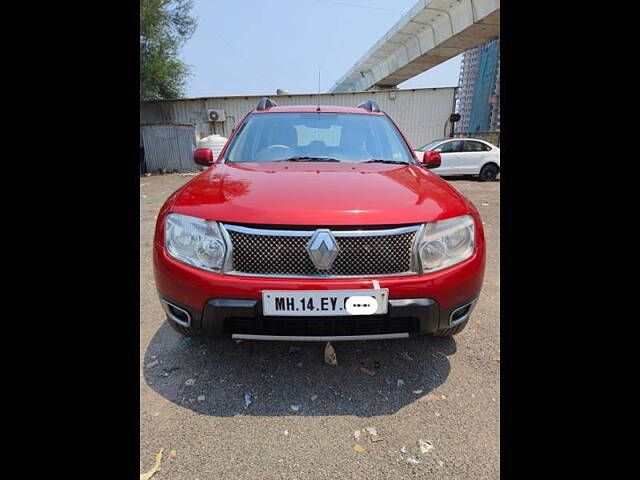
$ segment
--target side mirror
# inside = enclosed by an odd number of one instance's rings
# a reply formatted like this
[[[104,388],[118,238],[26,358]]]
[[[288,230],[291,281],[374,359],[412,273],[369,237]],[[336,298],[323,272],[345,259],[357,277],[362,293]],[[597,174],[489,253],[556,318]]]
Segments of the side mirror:
[[[425,151],[423,158],[423,165],[427,168],[431,169],[441,167],[441,156],[439,152],[433,151]]]
[[[194,152],[194,161],[198,164],[206,166],[211,166],[214,162],[214,158],[212,150],[209,148],[197,148]]]

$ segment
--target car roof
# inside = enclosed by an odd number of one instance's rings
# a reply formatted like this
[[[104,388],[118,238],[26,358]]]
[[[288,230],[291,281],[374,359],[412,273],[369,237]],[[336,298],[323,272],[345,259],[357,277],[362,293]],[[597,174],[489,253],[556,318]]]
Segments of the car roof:
[[[485,140],[477,138],[467,137],[458,137],[454,138],[450,138],[445,140],[463,140],[478,141],[487,143]]]
[[[320,108],[320,113],[344,113],[355,114],[378,115],[384,115],[384,112],[373,112],[362,108],[338,106],[310,105],[297,105],[295,106],[276,106],[263,110],[253,110],[253,113],[259,114],[268,113],[306,113],[308,112],[313,113],[318,112],[318,108]]]
[[[485,140],[476,138],[466,137],[461,137],[459,138],[451,138],[435,140],[434,141],[428,143],[432,143],[437,141],[441,142],[450,141],[455,141],[459,140],[468,141],[475,141],[487,144],[491,146],[495,146],[497,149],[497,146]]]

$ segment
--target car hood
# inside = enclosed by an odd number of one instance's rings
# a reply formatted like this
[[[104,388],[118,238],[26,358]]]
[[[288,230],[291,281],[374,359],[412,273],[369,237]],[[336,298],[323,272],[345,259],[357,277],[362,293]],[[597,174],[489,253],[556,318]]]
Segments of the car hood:
[[[420,166],[381,164],[262,162],[251,163],[217,164],[195,177],[178,192],[171,208],[172,212],[213,220],[236,223],[259,224],[331,226],[336,225],[372,225],[421,223],[465,214],[468,210],[464,198],[444,180]]]

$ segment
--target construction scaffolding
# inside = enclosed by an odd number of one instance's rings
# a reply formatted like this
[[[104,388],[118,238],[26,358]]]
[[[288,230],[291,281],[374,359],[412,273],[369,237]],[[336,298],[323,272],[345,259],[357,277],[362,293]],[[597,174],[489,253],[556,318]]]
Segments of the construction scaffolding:
[[[461,115],[461,119],[456,126],[456,133],[464,133],[500,131],[500,38],[499,36],[487,42],[464,53],[460,72],[458,93],[456,101],[456,111]]]

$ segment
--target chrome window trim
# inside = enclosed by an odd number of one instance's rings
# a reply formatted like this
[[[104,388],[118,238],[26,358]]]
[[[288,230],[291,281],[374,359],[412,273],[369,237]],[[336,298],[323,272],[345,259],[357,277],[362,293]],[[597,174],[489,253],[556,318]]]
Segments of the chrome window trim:
[[[411,267],[410,271],[387,274],[365,275],[292,275],[282,274],[274,275],[247,273],[235,271],[233,265],[233,244],[229,235],[228,231],[235,231],[241,233],[254,235],[271,236],[312,237],[318,229],[313,227],[308,230],[291,230],[256,228],[218,222],[221,231],[226,245],[226,256],[221,273],[227,275],[258,278],[307,279],[321,280],[326,279],[377,278],[413,276],[422,274],[422,268],[418,256],[418,248],[425,224],[416,224],[404,227],[399,227],[388,229],[378,228],[374,229],[344,230],[333,230],[329,229],[335,238],[346,237],[377,236],[389,236],[412,232],[416,232],[412,249]]]

